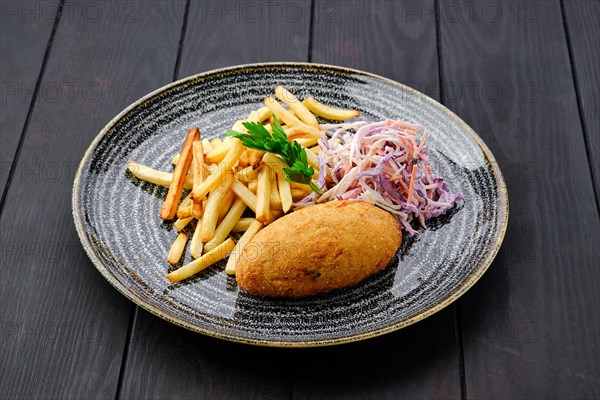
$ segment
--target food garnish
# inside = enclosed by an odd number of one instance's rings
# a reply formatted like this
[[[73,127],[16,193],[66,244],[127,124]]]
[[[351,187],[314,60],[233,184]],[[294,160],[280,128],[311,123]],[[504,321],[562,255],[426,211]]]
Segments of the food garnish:
[[[244,122],[243,125],[249,132],[244,133],[233,130],[229,130],[225,135],[239,139],[246,147],[280,155],[282,160],[286,163],[288,167],[283,168],[288,182],[296,182],[309,185],[316,193],[322,194],[321,190],[316,186],[312,180],[315,170],[309,165],[306,151],[302,145],[295,141],[290,141],[275,115],[273,115],[272,134],[261,124],[257,122]]]

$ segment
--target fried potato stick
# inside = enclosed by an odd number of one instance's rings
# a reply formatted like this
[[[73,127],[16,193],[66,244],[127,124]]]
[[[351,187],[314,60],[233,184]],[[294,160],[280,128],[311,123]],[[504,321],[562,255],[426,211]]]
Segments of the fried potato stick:
[[[351,110],[337,109],[326,105],[319,102],[313,98],[310,97],[303,100],[302,103],[304,106],[315,114],[321,117],[332,120],[346,120],[354,118],[360,116],[360,111],[356,110]]]
[[[192,167],[193,182],[192,197],[193,203],[190,214],[199,219],[202,215],[202,198],[200,197],[194,196],[194,190],[200,187],[201,183],[205,180],[207,175],[204,163],[203,143],[199,141],[195,141],[192,146],[193,160],[193,169]]]
[[[250,191],[246,186],[239,182],[234,182],[232,187],[234,192],[252,211],[256,213],[257,205],[257,198],[255,194]]]
[[[221,221],[223,219],[230,209],[235,199],[235,193],[230,189],[223,197],[223,198],[220,205],[219,206],[218,221]]]
[[[224,182],[211,191],[209,195],[204,214],[202,218],[202,241],[205,243],[212,239],[217,225],[219,214],[219,207],[224,197],[231,187],[234,178],[230,175],[227,175]]]
[[[254,220],[250,225],[246,231],[239,240],[232,252],[228,260],[226,267],[226,273],[230,275],[235,275],[236,265],[237,261],[241,255],[245,247],[256,234],[264,226],[259,221]]]
[[[172,181],[164,203],[161,209],[160,216],[162,220],[170,220],[175,217],[179,204],[186,176],[192,161],[192,144],[194,141],[199,139],[200,133],[199,128],[191,128],[188,132],[181,150],[179,159],[174,171]]]
[[[182,232],[180,232],[171,247],[168,255],[167,262],[171,264],[177,264],[181,258],[182,254],[185,249],[185,246],[188,240],[188,235]]]
[[[255,181],[258,175],[258,170],[249,166],[244,168],[237,172],[235,176],[238,181],[247,182]]]
[[[238,198],[234,202],[229,211],[217,228],[214,234],[212,239],[205,244],[205,250],[209,251],[214,248],[225,240],[230,233],[233,228],[238,221],[245,210],[246,210],[247,206],[242,200]]]
[[[272,97],[268,97],[264,99],[264,103],[272,112],[279,120],[284,122],[288,125],[301,127],[308,132],[320,134],[320,130],[317,128],[308,125],[304,123],[288,110],[283,107],[279,102]]]
[[[203,243],[201,239],[202,225],[202,221],[198,220],[190,245],[190,253],[193,258],[197,258],[201,257],[203,250]]]
[[[252,223],[256,221],[256,219],[247,217],[248,218],[240,218],[237,223],[236,223],[232,229],[233,232],[244,232],[249,228]]]
[[[274,170],[270,170],[270,197],[269,201],[271,210],[282,210],[282,204],[280,196],[278,189],[276,174]]]
[[[193,217],[191,216],[186,218],[177,220],[173,223],[173,227],[178,231],[180,231],[192,221]]]
[[[137,163],[133,161],[128,161],[128,170],[136,177],[141,180],[155,184],[161,186],[168,187],[171,185],[173,178],[173,174],[172,173],[156,170],[150,167]],[[188,176],[184,182],[183,189],[191,189],[193,184],[191,177]]]
[[[297,115],[300,120],[308,125],[313,127],[319,129],[319,124],[316,118],[306,106],[305,106],[290,92],[282,86],[278,86],[275,90],[276,96],[283,102]]]
[[[238,160],[245,148],[241,142],[237,139],[233,139],[229,151],[226,156],[220,164],[214,174],[210,175],[200,186],[196,192],[199,197],[203,197],[223,180],[226,175],[230,173],[233,167]]]
[[[167,277],[170,281],[175,283],[192,276],[227,256],[235,247],[234,239],[228,238],[225,242],[218,246],[199,258],[168,274]]]
[[[270,171],[271,171],[268,167],[264,166],[259,170],[258,179],[257,194],[256,219],[260,222],[265,223],[269,220],[270,214]]]

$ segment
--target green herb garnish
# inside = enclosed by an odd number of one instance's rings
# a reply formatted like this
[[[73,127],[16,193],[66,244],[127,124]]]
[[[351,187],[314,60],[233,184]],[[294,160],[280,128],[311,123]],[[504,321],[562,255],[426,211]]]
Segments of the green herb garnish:
[[[314,171],[313,167],[308,165],[308,161],[306,151],[298,142],[289,140],[285,132],[281,126],[276,116],[273,115],[272,136],[261,123],[255,122],[243,122],[243,126],[248,130],[248,134],[232,130],[229,130],[225,135],[239,139],[246,147],[277,154],[281,157],[282,161],[290,168],[283,168],[287,181],[307,184],[317,193],[322,194],[322,191],[313,183],[312,178]]]

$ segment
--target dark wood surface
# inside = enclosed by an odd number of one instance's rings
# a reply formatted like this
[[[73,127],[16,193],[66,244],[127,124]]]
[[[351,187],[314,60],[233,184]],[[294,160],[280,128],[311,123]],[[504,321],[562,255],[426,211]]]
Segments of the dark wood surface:
[[[0,194],[3,194],[10,175],[20,180],[24,171],[13,170],[13,164],[22,134],[33,104],[33,100],[40,92],[39,80],[43,70],[45,55],[50,47],[49,41],[55,24],[59,0],[36,2],[41,11],[35,15],[21,14],[26,8],[21,7],[15,2],[2,3],[2,22],[0,28],[0,52],[2,59],[0,65],[1,87],[1,94],[0,125],[2,129],[0,152],[1,173],[0,178]],[[41,92],[41,97],[53,98],[52,87],[46,87]],[[32,1],[26,7],[35,6]]]
[[[241,2],[141,1],[122,2],[2,1],[0,63],[2,91],[0,136],[1,190],[5,189],[0,211],[0,323],[0,398],[121,399],[164,398],[286,398],[311,399],[350,398],[373,399],[421,398],[592,399],[600,397],[600,249],[600,218],[597,204],[600,173],[600,74],[600,3],[595,0],[477,2],[417,1],[306,1],[259,3],[260,18]],[[225,342],[183,330],[136,308],[101,278],[80,247],[71,217],[71,187],[76,166],[93,137],[109,119],[134,100],[172,80],[214,68],[259,61],[311,61],[360,68],[407,84],[446,104],[477,131],[495,155],[506,178],[510,200],[510,221],[503,247],[486,275],[454,305],[410,328],[359,343],[316,349],[270,349]]]
[[[566,38],[563,29],[560,4],[557,0],[532,3],[524,12],[532,20],[500,18],[496,21],[476,16],[472,21],[451,21],[447,15],[440,16],[443,87],[465,87],[472,82],[474,97],[465,92],[460,97],[444,92],[445,103],[477,131],[489,146],[504,171],[510,198],[510,222],[503,246],[493,265],[477,285],[458,302],[462,321],[467,395],[471,398],[593,398],[598,395],[598,343],[600,299],[598,295],[600,230],[574,85],[572,80]],[[566,161],[568,168],[561,168],[554,155]],[[486,54],[474,61],[475,54]]]
[[[597,49],[600,42],[600,1],[590,0],[581,0],[579,1],[565,1],[563,11],[571,59],[571,66],[574,77],[574,83],[577,93],[579,110],[581,117],[588,154],[591,164],[592,175],[598,208],[600,209],[600,107],[600,53]]]

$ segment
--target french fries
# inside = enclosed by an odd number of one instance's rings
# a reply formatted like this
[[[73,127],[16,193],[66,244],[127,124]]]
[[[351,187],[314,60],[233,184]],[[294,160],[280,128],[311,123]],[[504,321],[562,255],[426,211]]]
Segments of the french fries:
[[[182,208],[178,208],[177,213],[177,215],[176,213],[178,219],[184,219],[189,217],[192,216],[192,204]]]
[[[258,174],[258,182],[256,198],[257,198],[256,214],[256,218],[259,222],[264,223],[268,222],[270,218],[269,213],[270,215],[270,169],[266,166],[261,168]]]
[[[237,223],[233,226],[232,232],[245,232],[254,221],[257,221],[253,218],[240,218]]]
[[[308,132],[320,134],[320,129],[312,127],[304,123],[293,114],[289,111],[284,108],[279,102],[272,97],[268,97],[264,99],[264,103],[278,119],[284,122],[288,125],[301,127]]]
[[[281,206],[284,213],[287,213],[290,209],[292,205],[293,201],[291,191],[290,184],[287,180],[283,171],[276,171],[277,179],[277,183],[279,191]]]
[[[233,143],[231,148],[220,165],[215,174],[210,175],[199,187],[196,194],[200,197],[205,196],[212,189],[220,183],[223,179],[231,170],[245,149],[242,143],[238,139],[233,139]]]
[[[235,225],[239,220],[241,216],[246,209],[247,205],[240,199],[236,199],[231,208],[220,224],[215,231],[213,237],[204,245],[205,249],[209,251],[224,241],[232,230]]]
[[[307,109],[311,111],[315,114],[326,119],[335,120],[346,120],[354,118],[360,116],[360,111],[356,110],[346,110],[338,109],[325,105],[311,97],[306,99],[301,102]]]
[[[224,143],[219,146],[215,148],[213,144],[213,150],[206,154],[204,158],[207,163],[220,163],[226,156],[229,152],[229,144],[225,143]]]
[[[319,124],[315,116],[291,93],[280,85],[275,90],[276,96],[283,102],[297,115],[300,120],[308,125],[313,127],[319,129]]]
[[[249,182],[256,180],[256,179],[258,175],[258,171],[254,168],[250,166],[248,166],[241,170],[236,173],[236,179],[240,181],[248,183]]]
[[[197,189],[206,178],[206,172],[204,162],[203,143],[199,141],[195,141],[192,146],[193,160],[193,172],[192,170],[193,179],[192,200],[193,202],[191,210],[191,215],[198,219],[202,217],[202,198],[194,195],[194,189]]]
[[[239,182],[234,182],[232,188],[237,197],[241,199],[255,214],[257,210],[257,198],[255,194],[246,186]]]
[[[257,110],[252,111],[249,115],[247,119],[248,122],[262,122],[266,120],[270,117],[271,117],[272,113],[265,105]]]
[[[217,225],[219,213],[219,205],[229,190],[233,182],[233,177],[230,175],[226,175],[224,182],[211,191],[207,202],[205,211],[202,220],[202,241],[205,243],[212,239]]]
[[[182,200],[179,206],[179,209],[187,207],[190,205],[191,205],[191,193],[190,193]]]
[[[182,229],[193,220],[193,217],[192,216],[188,216],[190,217],[179,219],[178,219],[173,223],[173,227],[178,231],[184,230]]]
[[[190,253],[193,258],[197,258],[201,257],[203,249],[202,234],[202,224],[200,219],[198,222],[191,240],[190,247]]]
[[[170,281],[175,283],[190,277],[213,264],[224,258],[234,249],[235,245],[233,239],[229,238],[223,243],[197,259],[174,271],[168,274],[167,277]]]
[[[204,152],[204,154],[206,154],[215,149],[207,138],[204,138],[202,141]]]
[[[169,187],[173,180],[173,174],[168,172],[159,171],[144,165],[137,163],[133,161],[128,161],[128,170],[136,177],[141,180],[155,184],[160,186]],[[191,189],[193,185],[192,179],[187,176],[183,186],[184,189]]]
[[[226,267],[226,273],[230,275],[234,275],[236,267],[237,260],[241,257],[243,250],[250,241],[254,236],[263,226],[260,222],[254,220],[239,240],[232,252],[234,255],[229,257]]]
[[[219,206],[218,221],[220,221],[223,219],[230,209],[235,199],[235,195],[233,191],[230,189],[223,197],[223,198]]]
[[[270,198],[269,200],[270,204],[270,208],[273,210],[281,210],[282,206],[281,199],[279,194],[277,182],[276,178],[276,174],[272,169],[269,173],[270,177],[270,190],[269,194]]]
[[[192,161],[192,141],[199,140],[200,132],[198,128],[191,128],[188,132],[180,153],[180,157],[177,163],[169,189],[164,203],[161,209],[160,216],[162,220],[170,220],[175,217],[179,204],[186,176]]]
[[[171,264],[177,264],[181,258],[182,255],[185,249],[185,246],[188,240],[188,235],[182,232],[180,232],[177,237],[177,238],[171,247],[168,255],[167,262]]]
[[[180,263],[189,242],[189,253],[194,260],[167,275],[169,281],[178,282],[188,278],[220,260],[233,251],[227,262],[226,271],[229,275],[235,274],[236,261],[241,257],[244,248],[263,227],[291,210],[294,203],[313,192],[309,185],[288,181],[284,169],[290,167],[278,156],[272,153],[245,147],[240,140],[232,137],[207,139],[200,137],[199,128],[192,128],[187,134],[179,153],[174,155],[170,162],[174,165],[174,173],[161,171],[130,161],[127,169],[139,179],[170,188],[160,213],[161,219],[175,219],[173,227],[178,233],[168,252],[167,262],[173,265]],[[263,106],[249,113],[246,118],[235,121],[231,130],[246,133],[244,122],[260,123],[270,133],[276,115],[289,140],[297,142],[305,148],[308,164],[315,169],[314,179],[318,176],[319,163],[318,154],[321,148],[316,144],[324,134],[315,116],[336,120],[345,120],[358,116],[360,111],[335,109],[310,98],[301,101],[281,85],[274,90],[275,95],[288,109],[271,96],[265,98]],[[190,230],[185,228],[196,219],[196,225],[190,239]],[[233,233],[243,233],[237,243],[229,235]],[[181,200],[183,189],[191,191]]]

